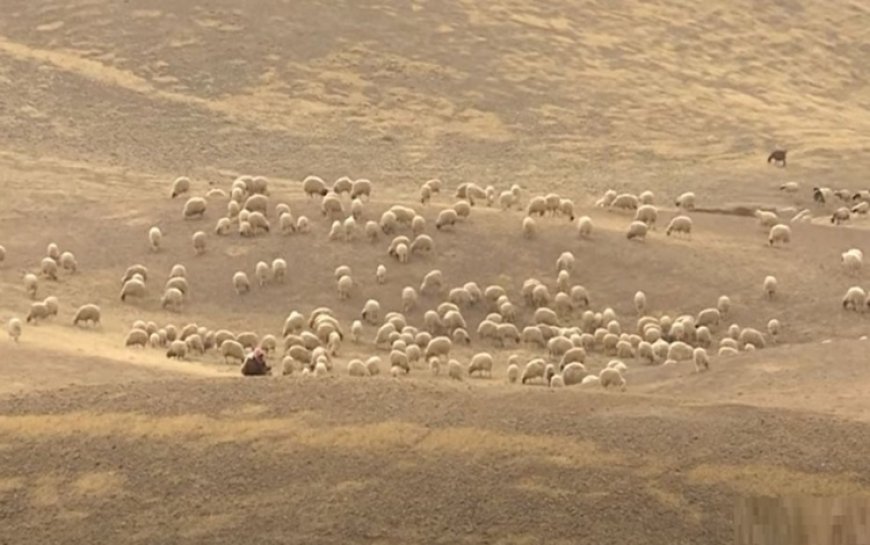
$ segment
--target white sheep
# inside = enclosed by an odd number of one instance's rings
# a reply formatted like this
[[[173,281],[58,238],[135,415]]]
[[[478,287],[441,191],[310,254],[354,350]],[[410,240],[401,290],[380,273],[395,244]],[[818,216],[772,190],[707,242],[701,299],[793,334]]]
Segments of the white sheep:
[[[329,241],[339,241],[345,239],[345,233],[344,228],[340,220],[336,220],[332,223],[328,238]]]
[[[362,178],[353,181],[350,193],[350,199],[359,199],[364,195],[367,199],[371,199],[372,183],[370,180]]]
[[[528,239],[532,239],[536,237],[537,231],[537,226],[535,220],[531,217],[527,216],[522,219],[522,233],[524,238]]]
[[[124,342],[125,347],[138,346],[145,348],[148,344],[150,338],[146,330],[134,328],[128,332]]]
[[[279,230],[282,234],[287,235],[295,233],[297,230],[296,223],[295,219],[290,212],[284,212],[279,215],[279,223],[278,221]]]
[[[643,314],[646,308],[647,301],[645,293],[642,291],[637,291],[634,297],[634,302],[635,308],[638,314],[641,315]]]
[[[235,290],[238,295],[241,295],[250,292],[250,283],[247,275],[242,271],[238,271],[233,275],[232,280],[233,285]]]
[[[643,205],[649,205],[653,204],[655,199],[654,194],[652,191],[647,190],[642,192],[639,196],[639,202]]]
[[[207,208],[207,202],[205,198],[199,197],[193,197],[187,200],[183,208],[183,220],[191,219],[196,217],[203,218]]]
[[[162,232],[158,227],[154,226],[149,231],[148,236],[151,250],[157,253],[160,249],[162,238]]]
[[[184,295],[178,288],[167,288],[161,298],[161,308],[166,309],[168,308],[176,312],[180,310],[184,300]]]
[[[673,233],[675,234],[680,233],[684,234],[691,239],[692,221],[688,216],[682,215],[678,215],[671,219],[666,230],[666,235],[669,236]]]
[[[372,325],[377,325],[381,323],[381,307],[379,301],[372,299],[368,299],[365,304],[359,316],[368,323]]]
[[[649,204],[645,204],[638,207],[634,217],[634,221],[640,221],[646,224],[650,228],[653,230],[658,217],[658,209],[654,206]]]
[[[610,208],[629,210],[636,210],[639,205],[638,197],[632,194],[624,193],[616,196],[610,204]]]
[[[633,221],[629,226],[626,236],[628,240],[637,239],[644,242],[646,236],[648,227],[645,223],[638,221]]]
[[[863,266],[863,251],[853,248],[841,254],[841,264],[846,271],[851,274],[859,274]]]
[[[271,268],[269,264],[263,261],[259,261],[255,267],[255,276],[258,282],[258,286],[262,288],[271,281]]]
[[[352,279],[349,275],[345,275],[338,279],[337,284],[337,288],[339,299],[343,300],[351,297],[354,284]]]
[[[127,297],[144,297],[146,292],[145,283],[137,277],[135,277],[125,282],[120,293],[120,300],[125,301]]]
[[[612,387],[616,387],[623,391],[626,389],[626,382],[622,374],[618,369],[609,367],[602,370],[598,375],[599,383],[603,388],[608,389]]]
[[[356,237],[357,229],[357,225],[356,221],[353,216],[349,216],[344,220],[343,225],[345,240],[349,242],[354,240]]]
[[[70,273],[76,273],[78,268],[77,261],[74,255],[68,251],[64,251],[60,256],[59,263],[61,267],[66,271]]]
[[[610,206],[617,196],[617,192],[609,188],[601,198],[596,201],[595,206],[605,208]]]
[[[273,260],[271,267],[271,274],[273,282],[278,283],[282,283],[285,281],[287,272],[287,264],[285,260],[281,258],[277,258]]]
[[[567,251],[561,253],[556,262],[556,269],[557,273],[564,270],[569,273],[573,272],[576,261],[575,257],[572,252]]]
[[[779,224],[772,227],[769,233],[768,242],[769,246],[773,247],[776,243],[782,244],[786,244],[790,242],[791,238],[791,230],[789,226],[783,224]]]
[[[483,352],[474,355],[471,360],[467,369],[468,375],[470,376],[476,372],[483,375],[492,377],[493,357],[489,353]]]
[[[101,321],[101,312],[100,307],[94,304],[85,304],[78,308],[75,314],[72,322],[74,326],[79,324],[81,322],[87,323],[92,322],[94,326],[99,325]]]
[[[696,372],[699,372],[709,370],[709,366],[710,364],[708,355],[705,349],[698,347],[693,350],[693,361],[695,366]]]
[[[760,349],[765,347],[766,343],[763,335],[759,331],[752,328],[744,328],[740,333],[738,340],[739,345],[746,350],[747,345],[751,345],[755,348]]]
[[[319,176],[309,175],[302,181],[302,188],[305,194],[310,198],[316,195],[325,196],[328,192],[325,182]]]
[[[171,342],[168,349],[166,353],[166,358],[186,359],[188,352],[188,346],[185,342],[180,340],[176,340]]]
[[[173,181],[171,194],[171,198],[174,198],[190,191],[190,179],[185,176],[180,176]]]
[[[769,276],[764,277],[763,288],[764,292],[766,296],[770,299],[772,299],[776,293],[778,288],[778,283],[777,279],[773,276]]]
[[[296,229],[298,233],[304,234],[310,232],[310,224],[308,218],[305,216],[300,216],[297,220],[296,225]]]
[[[830,223],[838,225],[845,221],[848,221],[851,217],[851,213],[849,208],[845,207],[840,207],[831,215]]]
[[[13,342],[18,343],[22,333],[22,325],[20,319],[12,317],[7,324],[7,331],[10,338]]]
[[[437,230],[442,230],[448,227],[453,228],[458,220],[458,216],[457,212],[453,209],[444,209],[437,215],[435,226]]]
[[[842,300],[842,306],[844,310],[852,310],[856,312],[863,312],[865,307],[865,303],[867,299],[867,296],[864,289],[858,286],[853,286],[848,289]]]
[[[35,302],[31,304],[30,310],[26,318],[26,323],[38,323],[39,320],[43,320],[48,318],[52,315],[51,310],[44,302]]]
[[[729,297],[725,295],[719,297],[717,304],[717,308],[722,316],[724,316],[728,314],[730,310],[731,306],[731,301]]]
[[[401,293],[402,303],[403,312],[407,313],[416,308],[417,304],[418,297],[416,292],[413,287],[408,286],[403,289]]]
[[[205,253],[206,249],[206,234],[202,231],[196,231],[192,236],[192,242],[195,254],[196,255],[201,255]]]
[[[528,382],[538,378],[544,378],[545,371],[547,367],[543,359],[537,358],[527,362],[521,377],[521,384],[525,384]]]
[[[695,200],[696,198],[694,192],[687,192],[682,194],[675,199],[675,206],[682,209],[687,210],[693,210],[695,207]]]
[[[386,278],[387,270],[383,264],[378,264],[376,271],[376,280],[377,284],[382,285],[386,282]]]
[[[775,343],[777,337],[781,331],[781,323],[776,319],[772,319],[768,321],[767,327],[768,333]]]
[[[409,246],[409,253],[417,255],[427,255],[432,253],[434,249],[434,241],[429,235],[423,234],[418,234]]]
[[[23,281],[24,279],[25,290],[31,299],[35,299],[37,294],[38,286],[38,277],[31,273],[25,273]]]
[[[219,236],[223,236],[227,235],[230,231],[232,227],[232,221],[228,218],[224,217],[219,219],[215,226],[214,233]]]
[[[41,271],[42,275],[52,280],[58,280],[58,267],[56,261],[49,257],[44,257],[41,262]]]
[[[230,200],[227,204],[227,213],[226,215],[227,219],[234,219],[241,216],[241,207],[239,203],[234,200]]]
[[[770,228],[779,223],[779,218],[775,212],[757,209],[754,213],[759,222],[759,225],[765,228]]]

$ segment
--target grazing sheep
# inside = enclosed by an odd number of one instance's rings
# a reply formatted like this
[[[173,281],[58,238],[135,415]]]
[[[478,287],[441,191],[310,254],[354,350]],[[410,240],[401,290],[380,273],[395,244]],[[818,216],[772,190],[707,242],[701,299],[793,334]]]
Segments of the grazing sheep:
[[[37,276],[31,273],[24,274],[24,278],[25,292],[29,295],[31,299],[35,299],[37,294],[38,286],[38,280]]]
[[[171,198],[175,199],[174,198],[190,191],[190,179],[185,176],[180,176],[173,181],[171,193]]]
[[[331,220],[335,220],[346,215],[341,201],[338,195],[334,193],[330,193],[323,197],[321,204],[321,214]]]
[[[158,227],[154,226],[149,231],[148,235],[149,239],[150,247],[153,252],[158,252],[160,249],[162,238],[162,232]]]
[[[87,323],[92,322],[94,326],[100,325],[101,315],[101,311],[99,306],[92,304],[85,304],[77,309],[72,322],[74,326],[79,324],[81,322]]]
[[[30,310],[26,318],[26,323],[38,323],[39,320],[47,319],[51,314],[50,308],[43,302],[36,302],[31,304]]]
[[[206,234],[202,231],[196,231],[192,236],[192,242],[195,254],[196,255],[201,255],[205,253],[206,249]]]
[[[434,250],[434,241],[429,235],[423,234],[419,234],[409,246],[409,252],[412,254],[419,254],[428,255]]]
[[[599,382],[603,388],[608,389],[612,387],[616,387],[623,391],[626,389],[626,382],[621,372],[617,368],[607,367],[600,372],[598,376]]]
[[[617,196],[617,192],[609,188],[601,198],[596,201],[595,206],[603,208],[609,207],[616,198]]]
[[[696,372],[700,372],[708,370],[710,364],[708,355],[705,349],[700,347],[693,350],[693,360],[695,367]]]
[[[520,375],[520,371],[518,363],[510,363],[507,368],[506,374],[508,382],[512,384],[516,383]]]
[[[861,250],[853,248],[841,254],[841,263],[844,269],[851,274],[859,274],[863,266],[863,253]]]
[[[772,319],[768,321],[767,327],[768,333],[771,337],[775,343],[777,337],[780,333],[781,329],[781,325],[778,319]]]
[[[453,228],[458,220],[458,215],[455,209],[443,209],[438,215],[436,221],[435,226],[437,230],[441,230],[447,227]]]
[[[717,308],[722,316],[724,316],[728,314],[730,310],[731,306],[731,301],[729,297],[725,295],[719,297],[717,304]]]
[[[783,224],[779,224],[772,227],[769,233],[768,242],[769,246],[773,247],[776,243],[785,244],[789,243],[791,238],[791,230],[789,226]]]
[[[207,207],[207,200],[201,197],[192,197],[186,201],[183,210],[183,220],[191,219],[196,217],[203,218]]]
[[[639,206],[635,214],[634,220],[644,222],[649,228],[653,229],[658,217],[657,207],[647,204]]]
[[[308,218],[305,216],[300,216],[297,220],[296,225],[296,229],[298,233],[304,234],[310,232],[310,226]]]
[[[297,229],[296,225],[296,221],[290,212],[284,212],[279,215],[279,230],[282,234],[287,235],[295,233]]]
[[[78,267],[76,259],[74,255],[70,252],[66,251],[61,254],[59,262],[61,267],[66,271],[70,273],[76,273]]]
[[[773,276],[766,276],[763,283],[763,289],[766,295],[770,299],[772,299],[776,293],[778,288],[778,284],[777,279]]]
[[[372,184],[370,180],[366,179],[358,179],[352,182],[352,187],[350,193],[350,199],[357,199],[364,196],[370,200],[371,196]]]
[[[864,289],[858,286],[854,286],[849,288],[842,300],[842,306],[844,310],[852,310],[856,312],[863,312],[867,300],[867,296]]]
[[[263,261],[259,261],[255,267],[255,276],[257,280],[259,287],[263,287],[270,282],[271,278],[271,270],[270,265]]]
[[[345,275],[338,279],[337,284],[337,288],[339,299],[343,300],[348,299],[351,297],[354,284],[352,279],[349,275]]]
[[[440,294],[443,289],[443,277],[442,272],[438,269],[434,269],[427,273],[423,278],[419,292],[424,296]]]
[[[760,349],[765,347],[766,343],[763,335],[759,331],[752,328],[744,328],[740,333],[738,340],[739,345],[745,349],[748,344]]]
[[[369,376],[369,371],[365,364],[362,360],[358,359],[353,359],[348,362],[347,367],[347,372],[348,376],[358,377],[362,377]]]
[[[7,332],[10,338],[13,342],[18,343],[20,337],[22,333],[22,326],[21,321],[17,318],[11,318],[7,324]]]
[[[798,182],[791,181],[793,182],[786,182],[779,186],[779,190],[788,193],[795,193],[799,190],[799,186]]]
[[[474,355],[471,360],[467,369],[468,375],[471,376],[476,372],[481,375],[492,377],[493,357],[489,353],[483,352]]]
[[[238,271],[233,275],[232,280],[233,285],[235,290],[238,295],[241,295],[250,292],[250,283],[248,278],[246,274],[242,271]]]
[[[833,213],[830,219],[830,223],[838,225],[845,221],[848,221],[851,217],[851,213],[849,208],[844,207],[840,207]]]
[[[447,365],[448,377],[455,380],[462,380],[462,375],[463,367],[458,361],[454,359],[450,359]],[[433,374],[437,374],[437,372],[433,370]],[[439,364],[440,367],[440,361]],[[430,366],[431,369],[431,363]]]
[[[418,297],[416,292],[413,287],[408,286],[402,289],[401,295],[403,312],[407,313],[416,308],[417,304]]]
[[[316,195],[325,196],[328,192],[325,182],[320,177],[312,175],[308,175],[302,182],[302,187],[305,194],[310,198]]]
[[[343,193],[348,193],[348,194],[352,191],[353,181],[347,176],[340,176],[334,183],[331,189],[333,193],[339,195]]]
[[[646,236],[648,227],[645,223],[637,221],[633,221],[629,226],[626,236],[628,240],[637,239],[644,242]]]
[[[181,360],[186,358],[188,351],[188,346],[185,342],[180,340],[176,340],[171,342],[169,348],[166,353],[166,358],[173,358]]]
[[[688,216],[680,215],[673,218],[668,225],[666,231],[666,235],[669,236],[673,233],[682,233],[691,239],[692,221]]]
[[[577,230],[579,238],[590,238],[592,231],[592,219],[588,216],[581,216],[577,221]]]
[[[624,193],[625,194],[620,194],[613,199],[609,206],[611,208],[629,210],[636,210],[639,205],[639,200],[635,195]]]
[[[721,318],[721,311],[717,308],[708,308],[700,311],[696,320],[696,327],[705,326],[718,326]]]
[[[680,195],[675,201],[675,206],[682,209],[687,210],[694,210],[695,206],[695,194],[692,192],[687,192]]]
[[[528,239],[532,239],[536,237],[537,233],[537,227],[536,223],[534,219],[528,216],[525,216],[522,221],[522,233],[524,238]]]
[[[145,283],[134,277],[124,284],[120,293],[120,301],[125,301],[127,297],[144,297],[146,292]]]
[[[376,281],[379,285],[383,285],[386,280],[387,269],[383,264],[379,264],[376,270]]]
[[[241,216],[241,208],[239,203],[234,200],[230,200],[227,204],[227,216],[226,214],[227,219],[234,219]]]
[[[787,150],[783,149],[774,149],[770,154],[767,159],[767,163],[769,164],[773,163],[775,165],[779,164],[783,167],[786,167],[786,160]]]
[[[56,261],[49,257],[44,257],[41,262],[41,274],[51,280],[58,281],[58,267]]]
[[[458,219],[464,219],[469,217],[471,212],[471,206],[469,202],[463,201],[459,201],[453,204],[453,209],[456,213]]]
[[[356,221],[353,216],[348,216],[345,220],[342,225],[344,230],[344,234],[345,240],[349,242],[353,241],[356,237],[357,229],[357,225]]]
[[[447,357],[452,347],[452,341],[447,337],[443,336],[439,336],[431,339],[426,348],[425,353],[427,360],[432,357]]]
[[[252,231],[252,235],[262,232],[270,232],[271,227],[270,223],[266,218],[264,214],[258,211],[249,213],[247,223],[249,224]]]
[[[60,250],[57,244],[52,242],[47,245],[46,256],[56,262],[59,262]]]
[[[574,203],[569,199],[560,199],[558,207],[558,211],[562,214],[568,217],[569,221],[573,222],[575,218],[574,213]]]
[[[165,309],[169,308],[169,309],[177,312],[180,311],[184,300],[184,295],[178,288],[167,288],[161,299],[161,308]]]
[[[339,241],[345,239],[345,232],[341,221],[336,220],[332,223],[328,238],[329,241]]]
[[[779,223],[779,218],[775,212],[757,209],[754,214],[759,221],[759,225],[765,228],[770,228]]]
[[[641,193],[638,198],[641,205],[650,205],[654,203],[654,195],[652,191],[647,190]]]
[[[561,253],[556,262],[556,269],[557,273],[564,270],[569,273],[573,272],[576,260],[573,253],[567,251]]]
[[[523,371],[521,378],[521,384],[525,384],[529,381],[539,378],[543,379],[546,367],[546,365],[543,359],[537,358],[528,362]]]
[[[145,348],[148,344],[150,337],[146,331],[142,329],[132,329],[127,335],[125,339],[125,347],[138,346]]]
[[[381,323],[381,307],[379,301],[372,299],[368,299],[365,304],[360,314],[360,316],[363,320],[372,325],[377,325]]]

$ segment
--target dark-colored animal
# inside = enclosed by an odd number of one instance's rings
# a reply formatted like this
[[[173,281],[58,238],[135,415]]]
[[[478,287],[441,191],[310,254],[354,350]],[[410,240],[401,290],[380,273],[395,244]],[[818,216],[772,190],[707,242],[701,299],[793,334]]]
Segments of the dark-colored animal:
[[[768,164],[772,162],[775,164],[780,163],[782,167],[786,167],[786,158],[787,150],[780,150],[779,149],[772,151],[767,160]]]

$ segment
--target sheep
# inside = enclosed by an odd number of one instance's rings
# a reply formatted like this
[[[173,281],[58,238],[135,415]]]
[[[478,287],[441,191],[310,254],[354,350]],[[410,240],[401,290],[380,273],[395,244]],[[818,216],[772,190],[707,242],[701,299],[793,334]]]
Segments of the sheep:
[[[270,282],[271,278],[271,267],[267,263],[263,261],[259,261],[255,267],[255,275],[259,287],[263,287]]]
[[[144,297],[146,291],[144,282],[135,277],[125,282],[120,293],[120,300],[125,301],[127,297]]]
[[[316,195],[325,196],[328,192],[325,182],[319,176],[309,175],[302,181],[302,188],[307,197],[311,198]]]
[[[595,207],[605,208],[610,206],[617,196],[616,191],[610,189],[605,192],[603,196],[595,202]]]
[[[522,221],[522,234],[524,238],[529,239],[534,239],[537,235],[537,225],[534,219],[528,216],[525,216]]]
[[[641,315],[645,312],[647,302],[645,293],[642,291],[637,291],[634,297],[634,302],[635,308],[638,314]]]
[[[321,214],[329,219],[334,220],[345,215],[344,209],[341,201],[338,195],[334,193],[330,193],[323,197],[321,204]]]
[[[407,263],[409,258],[409,250],[407,245],[403,243],[399,243],[395,249],[394,254],[397,260],[401,263]]]
[[[270,232],[271,228],[271,224],[266,218],[264,214],[258,211],[249,213],[247,222],[250,226],[252,236],[262,231],[266,232]]]
[[[666,235],[669,236],[673,233],[683,233],[691,240],[692,220],[687,216],[683,215],[679,215],[671,219],[666,230]]]
[[[381,359],[377,356],[372,356],[366,360],[365,365],[369,375],[374,376],[378,375],[380,372]]]
[[[408,286],[403,289],[401,293],[402,305],[403,312],[407,313],[416,308],[417,304],[418,297],[416,292],[413,287]]]
[[[227,204],[227,212],[226,217],[231,220],[237,218],[241,218],[241,207],[239,203],[234,200],[230,200]]]
[[[556,262],[556,272],[565,271],[569,273],[573,272],[576,260],[573,253],[567,251],[562,253],[561,253]]]
[[[721,318],[721,311],[717,308],[707,308],[700,311],[696,320],[696,327],[705,326],[718,326]]]
[[[51,315],[51,309],[43,302],[36,302],[31,304],[30,310],[26,318],[26,323],[38,323],[39,320],[46,319]]]
[[[180,311],[182,305],[184,300],[184,295],[178,288],[170,288],[165,290],[164,294],[161,298],[161,308],[165,309],[169,308],[174,311]]]
[[[18,343],[22,333],[22,325],[20,319],[16,318],[11,318],[7,324],[7,332],[10,338],[13,342]]]
[[[442,336],[438,336],[431,339],[426,348],[425,353],[427,360],[432,357],[447,357],[452,347],[452,342],[448,337]]]
[[[175,199],[174,198],[190,191],[190,179],[185,176],[180,176],[173,181],[171,193],[171,198]]]
[[[569,221],[573,222],[575,220],[574,209],[574,204],[572,200],[568,199],[561,199],[560,198],[557,211],[568,217]]]
[[[775,212],[757,209],[754,214],[758,220],[761,227],[768,228],[772,227],[779,223],[779,218]]]
[[[151,250],[154,252],[158,252],[160,249],[162,238],[162,232],[158,227],[154,226],[149,231],[148,236]]]
[[[616,196],[609,205],[610,208],[630,210],[636,210],[639,205],[638,198],[634,195],[626,193]]]
[[[516,383],[520,375],[520,371],[518,363],[510,363],[507,368],[506,375],[508,382],[512,384]]]
[[[653,229],[658,217],[658,212],[656,206],[645,204],[638,207],[634,217],[634,221],[640,221],[648,225],[648,227]]]
[[[362,377],[369,376],[369,371],[363,361],[359,359],[353,359],[348,362],[346,369],[348,376],[357,377]]]
[[[350,193],[351,199],[357,199],[364,196],[370,199],[371,197],[372,184],[370,180],[366,179],[358,179],[352,182],[352,187]]]
[[[764,334],[763,336],[759,330],[748,327],[742,330],[739,337],[737,339],[738,344],[745,350],[747,344],[750,344],[756,348],[764,348],[766,344],[764,340]]]
[[[637,221],[633,221],[630,225],[626,236],[628,240],[637,239],[644,242],[647,232],[647,226],[645,223]]]
[[[238,271],[233,275],[232,280],[233,285],[235,290],[238,295],[247,294],[250,290],[250,283],[248,278],[246,274],[242,271]]]
[[[432,294],[440,294],[443,288],[443,277],[442,272],[438,269],[434,269],[427,273],[423,278],[419,292],[425,296]]]
[[[100,307],[94,304],[85,304],[78,308],[75,314],[72,322],[74,326],[78,325],[81,322],[87,323],[92,322],[94,326],[99,325],[101,320],[101,312]]]
[[[768,333],[771,337],[775,343],[777,337],[780,333],[781,329],[781,325],[778,319],[772,319],[768,321],[767,327]]]
[[[468,375],[471,376],[476,372],[481,375],[492,376],[493,358],[489,353],[483,352],[474,355],[471,359],[467,369]]]
[[[693,350],[693,360],[695,367],[696,372],[700,372],[708,370],[710,364],[708,354],[704,348],[698,347]]]
[[[30,298],[35,300],[38,289],[38,280],[37,276],[31,273],[26,273],[23,278],[26,292],[30,297]]]
[[[57,264],[54,260],[49,257],[44,257],[41,262],[41,274],[51,280],[58,281],[58,268]]]
[[[357,225],[356,221],[353,216],[348,216],[342,224],[345,240],[349,242],[353,241],[356,237],[357,229]]]
[[[863,264],[863,253],[861,250],[853,248],[841,254],[841,263],[844,269],[851,274],[855,274],[861,271]]]
[[[365,304],[360,314],[360,316],[363,320],[372,325],[378,325],[381,321],[381,307],[379,301],[372,299],[368,299]]]
[[[686,192],[678,196],[675,200],[675,206],[682,209],[687,210],[694,210],[695,206],[695,200],[696,198],[694,192]]]
[[[287,264],[285,260],[281,258],[277,258],[272,261],[271,270],[272,280],[276,283],[283,283],[285,280],[287,272]]]
[[[543,359],[538,358],[532,360],[527,363],[524,369],[520,380],[521,384],[525,384],[530,381],[539,378],[543,379],[546,367],[546,365]]]
[[[183,208],[183,219],[188,220],[196,217],[203,218],[207,207],[207,200],[201,197],[193,197],[187,200]]]
[[[419,234],[409,246],[409,252],[412,254],[421,254],[426,255],[431,253],[434,248],[434,241],[429,235],[423,234]]]
[[[647,190],[638,195],[638,199],[641,205],[653,205],[655,197],[652,191]]]
[[[717,304],[717,308],[722,316],[724,316],[728,314],[730,310],[731,306],[731,301],[729,297],[725,295],[719,297]]]
[[[310,224],[308,218],[305,216],[300,216],[297,220],[296,225],[296,229],[298,233],[304,234],[310,232]]]
[[[799,186],[798,182],[790,181],[792,182],[786,182],[779,186],[779,190],[788,193],[795,193],[799,190]]]
[[[763,289],[766,296],[770,299],[772,299],[776,293],[778,288],[778,283],[777,279],[773,276],[765,276],[763,284]]]
[[[599,382],[603,388],[608,389],[612,387],[616,387],[623,391],[626,389],[626,382],[622,374],[618,369],[611,367],[607,367],[600,372],[598,376]]]
[[[59,262],[60,253],[61,253],[59,248],[57,244],[52,242],[47,245],[46,252],[46,257],[51,259],[57,263]]]
[[[437,215],[435,226],[437,230],[442,230],[448,227],[453,228],[458,220],[458,216],[456,211],[452,209],[444,209]]]
[[[867,296],[864,289],[858,286],[854,286],[849,288],[842,300],[842,306],[844,310],[852,310],[856,312],[863,312],[867,300]]]
[[[337,284],[337,289],[338,295],[341,300],[347,299],[351,297],[354,284],[352,279],[349,275],[345,275],[338,279]]]
[[[849,208],[845,207],[840,207],[833,213],[830,219],[830,223],[838,225],[845,221],[848,221],[851,217],[851,213]]]
[[[185,359],[188,352],[188,347],[185,342],[180,340],[176,340],[171,342],[169,348],[166,353],[166,358]]]
[[[60,256],[59,265],[60,263],[61,268],[70,273],[76,273],[78,267],[77,262],[75,256],[71,252],[65,251]]]
[[[791,239],[791,230],[789,226],[783,224],[779,224],[772,227],[769,233],[768,242],[769,246],[773,247],[776,243],[785,244],[789,243]]]
[[[148,343],[150,338],[147,332],[141,329],[132,329],[127,335],[125,339],[125,347],[129,347],[138,345],[145,348]]]

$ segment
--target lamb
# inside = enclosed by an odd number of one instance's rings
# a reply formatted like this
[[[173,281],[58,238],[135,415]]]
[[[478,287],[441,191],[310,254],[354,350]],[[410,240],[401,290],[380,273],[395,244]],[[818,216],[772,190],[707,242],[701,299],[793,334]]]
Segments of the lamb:
[[[238,295],[247,294],[250,290],[250,283],[248,278],[246,274],[242,271],[238,271],[233,275],[232,280],[233,285],[235,290]]]
[[[193,197],[187,200],[183,208],[183,220],[191,219],[196,217],[203,218],[207,207],[207,200],[201,197]]]
[[[161,308],[166,309],[168,308],[176,312],[180,311],[182,305],[184,300],[184,295],[178,288],[167,288],[161,299]]]
[[[22,333],[22,326],[21,321],[17,318],[11,318],[7,324],[7,331],[10,338],[13,342],[18,343],[20,337]]]
[[[522,219],[522,233],[524,238],[528,239],[532,239],[536,237],[537,233],[537,227],[536,223],[533,218],[527,216]]]
[[[60,256],[59,263],[62,268],[69,273],[73,273],[77,272],[77,262],[75,256],[71,252],[65,251]]]
[[[435,226],[437,230],[441,230],[448,227],[453,228],[458,220],[458,215],[456,211],[452,209],[445,209],[438,213],[436,221]]]
[[[769,234],[768,241],[769,246],[773,247],[776,243],[785,244],[789,243],[791,239],[791,230],[789,226],[783,224],[779,224],[772,227]]]
[[[467,369],[468,375],[471,376],[476,372],[481,375],[492,376],[493,358],[489,353],[483,352],[474,355],[471,360]]]
[[[185,176],[180,176],[174,180],[172,185],[171,198],[175,199],[174,198],[190,191],[190,179]]]
[[[645,223],[637,221],[633,221],[630,225],[626,236],[628,240],[637,239],[644,242],[647,232],[647,226]]]
[[[773,276],[766,276],[763,283],[763,288],[766,295],[769,299],[773,298],[777,291],[778,285],[777,279]]]
[[[285,260],[281,258],[277,258],[272,261],[271,270],[272,280],[276,283],[284,283],[286,277],[287,271],[287,264]]]
[[[320,177],[312,175],[308,175],[302,182],[302,187],[305,194],[310,198],[316,195],[325,196],[328,192],[325,182]]]
[[[658,214],[657,208],[653,205],[646,204],[639,206],[635,214],[634,220],[643,222],[650,228],[654,228]]]
[[[353,281],[351,277],[346,275],[338,279],[337,284],[337,288],[339,299],[343,300],[351,297],[354,285]]]
[[[634,195],[626,193],[617,195],[610,204],[610,208],[629,210],[636,210],[639,205],[638,198]]]
[[[125,347],[138,346],[145,348],[149,341],[149,337],[148,333],[144,330],[140,329],[132,329],[127,335],[125,339]]]
[[[710,365],[709,358],[707,353],[705,349],[700,347],[694,349],[693,354],[693,361],[695,366],[696,372],[700,372],[708,370]]]
[[[366,179],[358,179],[353,181],[351,190],[350,195],[351,199],[356,199],[364,196],[370,199],[371,197],[372,184],[370,180]]]
[[[255,276],[257,280],[259,287],[263,287],[268,284],[271,279],[271,270],[270,265],[263,261],[259,261],[255,267]]]
[[[74,326],[79,324],[81,322],[87,323],[92,322],[94,326],[100,325],[101,315],[101,311],[99,306],[92,304],[85,304],[77,309],[72,322]]]
[[[863,253],[861,250],[853,248],[841,254],[841,263],[844,269],[851,274],[859,274],[863,266]]]
[[[842,306],[844,310],[852,310],[856,312],[863,312],[867,298],[867,296],[864,289],[858,286],[854,286],[849,288],[842,300]]]
[[[587,216],[581,216],[577,221],[577,230],[579,238],[588,238],[591,236],[592,228],[592,220]]]
[[[154,226],[149,231],[148,235],[149,239],[150,247],[153,252],[158,252],[160,249],[162,238],[162,233],[158,227]]]
[[[675,206],[682,209],[687,210],[694,210],[695,206],[695,194],[692,192],[686,192],[677,197],[675,201]]]
[[[671,220],[666,230],[666,235],[669,236],[673,233],[684,233],[687,237],[691,239],[692,221],[688,216],[682,215],[678,215]]]

